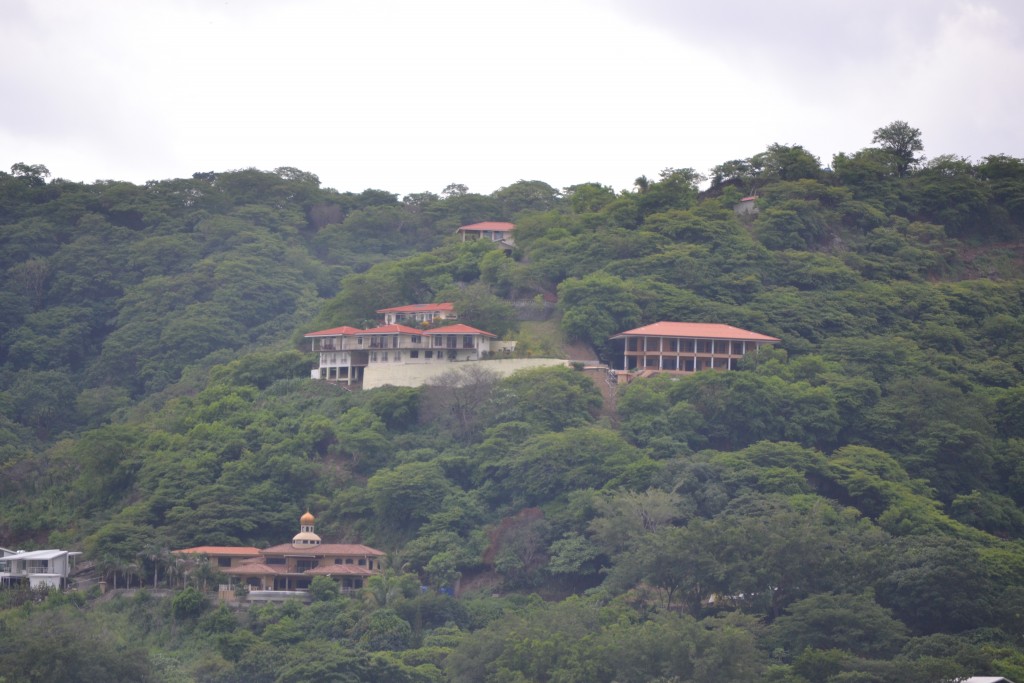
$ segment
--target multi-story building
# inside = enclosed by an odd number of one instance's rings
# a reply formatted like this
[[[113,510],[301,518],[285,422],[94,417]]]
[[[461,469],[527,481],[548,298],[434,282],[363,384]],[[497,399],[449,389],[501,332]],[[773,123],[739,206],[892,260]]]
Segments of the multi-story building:
[[[779,343],[779,339],[727,325],[710,323],[666,322],[662,321],[614,335],[610,340],[621,340],[623,344],[622,369],[633,373],[646,370],[688,373],[709,369],[735,369],[737,362],[746,354],[766,345]]]
[[[32,588],[42,587],[67,588],[69,576],[74,568],[76,558],[82,554],[81,552],[52,549],[29,551],[14,551],[0,548],[0,586],[27,585]]]
[[[300,530],[290,542],[263,549],[231,546],[202,546],[174,551],[178,554],[204,557],[216,566],[221,573],[229,577],[229,583],[222,592],[233,592],[235,582],[246,587],[252,600],[285,598],[290,592],[305,591],[315,576],[327,576],[335,580],[342,591],[355,590],[363,587],[364,579],[383,570],[384,552],[361,544],[323,543],[314,530],[315,517],[307,511],[300,519]]]
[[[453,303],[448,302],[442,303],[414,304],[376,310],[382,315],[385,324],[399,324],[423,326],[431,325],[438,321],[457,319]]]
[[[306,334],[305,337],[311,339],[312,351],[319,354],[319,365],[311,371],[311,378],[338,382],[348,385],[360,383],[368,367],[378,364],[411,364],[434,363],[441,361],[463,361],[480,360],[489,355],[494,334],[462,324],[456,324],[424,330],[397,324],[388,324],[365,330],[349,327],[339,327]]]

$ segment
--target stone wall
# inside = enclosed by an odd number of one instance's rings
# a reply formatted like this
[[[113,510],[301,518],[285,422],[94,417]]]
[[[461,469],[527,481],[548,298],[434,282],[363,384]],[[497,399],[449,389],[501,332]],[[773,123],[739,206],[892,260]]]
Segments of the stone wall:
[[[364,390],[388,385],[410,387],[416,387],[431,383],[432,379],[446,372],[471,367],[477,367],[494,372],[503,377],[510,375],[519,370],[537,367],[566,366],[570,363],[564,359],[544,358],[517,358],[474,361],[407,364],[394,363],[390,364],[378,363],[368,365],[365,370],[362,386]]]

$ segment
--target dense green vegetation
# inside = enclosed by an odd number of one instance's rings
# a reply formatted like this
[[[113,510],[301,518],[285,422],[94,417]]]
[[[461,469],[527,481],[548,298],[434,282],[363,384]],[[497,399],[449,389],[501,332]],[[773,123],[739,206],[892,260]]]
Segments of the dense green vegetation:
[[[516,682],[624,681],[929,682],[975,673],[1024,678],[1024,160],[1001,155],[974,161],[948,155],[924,161],[920,132],[899,121],[875,131],[872,147],[834,157],[829,168],[800,146],[778,145],[710,170],[708,186],[694,169],[669,169],[623,193],[593,182],[557,190],[540,181],[519,181],[485,197],[453,184],[441,194],[337,193],[299,169],[240,170],[137,185],[113,181],[80,184],[50,178],[45,166],[17,164],[0,179],[0,546],[82,548],[112,584],[194,586],[170,596],[0,593],[0,681],[96,680]],[[634,381],[607,405],[590,376],[569,368],[532,370],[502,380],[485,372],[453,374],[435,386],[353,392],[308,379],[312,357],[300,336],[313,329],[368,323],[380,307],[454,299],[469,322],[515,339],[517,322],[509,302],[553,295],[566,341],[591,344],[605,361],[616,362],[613,333],[659,320],[719,321],[781,338],[780,346],[743,359],[740,371]],[[209,567],[183,567],[168,550],[202,544],[272,544],[290,538],[307,507],[326,540],[362,542],[388,551],[391,569],[354,597],[318,581],[312,604],[215,608],[198,588],[217,579]],[[517,246],[511,257],[490,244],[457,242],[455,227],[482,220],[514,220]],[[756,193],[758,213],[740,216],[732,207]]]

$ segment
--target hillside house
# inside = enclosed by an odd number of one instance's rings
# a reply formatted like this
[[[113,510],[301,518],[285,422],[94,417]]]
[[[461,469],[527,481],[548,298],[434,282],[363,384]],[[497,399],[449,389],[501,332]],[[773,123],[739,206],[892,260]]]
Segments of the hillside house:
[[[500,243],[504,246],[510,248],[514,246],[514,240],[513,236],[514,224],[506,222],[482,222],[460,227],[455,232],[462,236],[462,241],[482,239]]]
[[[59,588],[67,588],[68,578],[74,568],[76,559],[82,552],[52,549],[29,551],[16,551],[0,548],[0,586],[27,585],[32,588],[46,587]]]
[[[491,354],[491,342],[497,335],[462,324],[455,324],[427,330],[418,329],[399,324],[388,324],[365,330],[349,327],[341,327],[309,333],[304,336],[311,339],[312,351],[319,354],[319,365],[311,371],[311,378],[338,382],[348,385],[361,383],[368,367],[378,364],[427,364],[441,362],[468,361],[481,360]]]
[[[445,303],[415,304],[376,310],[378,314],[382,315],[385,324],[397,324],[427,326],[442,320],[451,320],[458,319],[452,302]]]
[[[368,354],[362,330],[348,325],[305,334],[305,338],[311,339],[312,351],[319,354],[318,366],[312,370],[311,377],[350,385],[361,383],[368,360]]]
[[[323,543],[314,530],[315,517],[307,511],[300,519],[300,530],[290,542],[263,549],[229,546],[202,546],[174,551],[178,554],[205,557],[229,578],[229,583],[221,589],[225,593],[233,593],[234,585],[241,584],[248,588],[250,601],[269,600],[293,597],[296,592],[305,592],[315,576],[327,576],[336,581],[343,592],[362,588],[364,579],[382,571],[384,552],[361,544]]]
[[[628,372],[652,371],[690,373],[709,369],[732,370],[744,355],[766,345],[778,344],[780,340],[776,338],[727,325],[710,323],[666,322],[662,321],[614,335],[610,340],[621,340],[623,344],[622,369]]]
[[[757,205],[758,196],[753,195],[751,196],[743,197],[733,208],[735,213],[741,216],[753,216],[760,212]]]

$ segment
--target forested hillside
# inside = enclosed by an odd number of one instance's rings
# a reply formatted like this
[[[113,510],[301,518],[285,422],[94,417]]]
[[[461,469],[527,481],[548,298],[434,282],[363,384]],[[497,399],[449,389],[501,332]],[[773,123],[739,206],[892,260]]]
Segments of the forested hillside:
[[[83,594],[40,596],[0,590],[0,680],[105,680],[294,682],[310,680],[515,683],[645,681],[934,682],[976,673],[1024,678],[1024,158],[923,158],[920,131],[897,121],[876,131],[870,147],[822,162],[799,145],[779,145],[707,171],[675,167],[619,193],[596,182],[556,189],[540,181],[519,181],[485,196],[453,183],[440,195],[326,190],[314,174],[291,168],[196,173],[189,179],[81,184],[50,177],[46,166],[17,163],[0,179],[0,546],[79,548],[111,582],[150,587],[196,585],[171,597]],[[368,323],[380,307],[453,300],[462,319],[519,342],[523,355],[551,352],[521,334],[511,301],[554,299],[565,342],[590,344],[605,362],[618,361],[611,335],[660,320],[720,322],[780,338],[780,345],[744,358],[738,371],[637,379],[606,402],[590,376],[570,368],[536,369],[500,379],[485,372],[454,374],[435,386],[354,391],[308,379],[314,359],[301,335],[314,329]],[[271,545],[289,539],[308,508],[324,540],[365,543],[389,552],[389,569],[354,598],[319,582],[313,603],[215,609],[196,588],[217,576],[183,570],[169,550],[199,545]],[[455,238],[457,226],[490,219],[515,222],[515,251]]]

